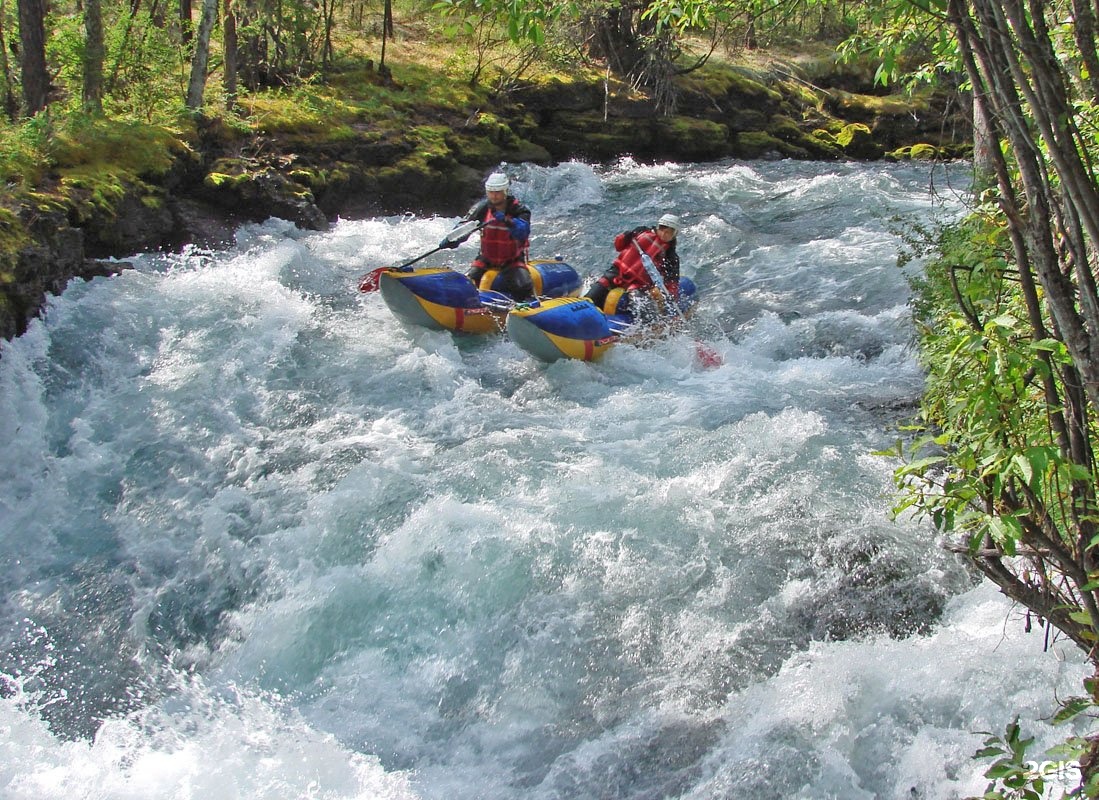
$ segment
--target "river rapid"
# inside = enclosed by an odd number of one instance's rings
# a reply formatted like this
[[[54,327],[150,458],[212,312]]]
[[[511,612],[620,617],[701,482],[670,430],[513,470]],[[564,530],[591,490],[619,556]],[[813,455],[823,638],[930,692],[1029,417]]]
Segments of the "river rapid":
[[[774,162],[642,165],[628,160],[612,165],[509,166],[514,192],[533,208],[532,256],[560,255],[588,276],[609,265],[613,234],[675,211],[684,219],[678,252],[702,299],[690,332],[643,349],[619,345],[601,363],[537,363],[503,337],[467,338],[401,326],[378,296],[355,292],[359,274],[430,251],[457,219],[405,216],[339,222],[327,233],[303,232],[280,220],[243,228],[225,249],[139,255],[119,277],[74,283],[0,357],[0,796],[7,798],[369,798],[434,800],[956,798],[984,793],[979,731],[1001,731],[1017,715],[1042,748],[1067,734],[1046,724],[1061,697],[1079,692],[1084,666],[1074,648],[1024,633],[1020,612],[945,552],[926,523],[890,517],[892,462],[878,455],[913,411],[922,386],[898,249],[903,231],[960,213],[965,167]],[[421,262],[463,267],[476,251],[472,242]],[[716,369],[696,363],[696,338],[723,356]]]

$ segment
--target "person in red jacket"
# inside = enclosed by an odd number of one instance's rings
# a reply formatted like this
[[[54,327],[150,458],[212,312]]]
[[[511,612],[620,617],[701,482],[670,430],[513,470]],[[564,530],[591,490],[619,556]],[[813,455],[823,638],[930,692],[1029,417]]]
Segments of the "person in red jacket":
[[[533,287],[527,264],[531,213],[529,209],[508,192],[510,181],[504,173],[494,172],[487,178],[485,184],[486,198],[473,206],[462,221],[476,220],[484,224],[481,233],[480,249],[466,275],[478,286],[486,272],[491,269],[498,269],[503,277],[504,291],[517,301],[533,300]],[[456,247],[458,242],[450,243],[444,242],[441,246]]]
[[[585,295],[601,310],[612,288],[621,288],[628,292],[645,293],[654,288],[654,284],[645,268],[642,253],[650,257],[663,279],[664,286],[673,297],[679,297],[680,262],[676,249],[676,240],[681,223],[676,215],[668,213],[660,217],[655,228],[642,226],[616,235],[614,244],[618,255],[610,268],[597,279]]]

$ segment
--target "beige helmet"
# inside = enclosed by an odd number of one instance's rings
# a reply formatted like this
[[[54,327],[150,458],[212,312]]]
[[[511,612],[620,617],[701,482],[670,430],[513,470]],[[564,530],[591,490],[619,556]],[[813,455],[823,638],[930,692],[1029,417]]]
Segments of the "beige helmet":
[[[494,172],[488,176],[485,182],[485,187],[486,191],[505,191],[509,188],[510,182],[507,176],[501,172]]]
[[[681,227],[681,223],[679,217],[670,213],[664,213],[657,222],[658,226],[668,227],[678,232]]]

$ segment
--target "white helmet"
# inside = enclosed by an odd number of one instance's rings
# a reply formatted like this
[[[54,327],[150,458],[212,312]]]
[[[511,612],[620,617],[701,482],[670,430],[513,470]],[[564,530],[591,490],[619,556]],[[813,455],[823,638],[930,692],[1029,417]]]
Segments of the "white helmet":
[[[505,191],[509,188],[510,182],[508,178],[504,173],[498,172],[494,172],[488,176],[485,182],[485,187],[486,191]]]
[[[681,228],[681,223],[679,217],[670,213],[665,213],[658,221],[657,225],[671,228],[677,231]]]

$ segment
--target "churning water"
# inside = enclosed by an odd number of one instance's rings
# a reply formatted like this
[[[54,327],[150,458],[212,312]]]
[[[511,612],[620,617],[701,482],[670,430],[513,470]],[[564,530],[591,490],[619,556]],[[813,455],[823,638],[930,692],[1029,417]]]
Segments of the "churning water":
[[[946,554],[923,523],[890,520],[891,463],[870,453],[889,445],[920,392],[903,272],[896,265],[900,230],[959,212],[964,176],[922,166],[775,163],[642,166],[628,161],[612,166],[515,167],[515,191],[534,208],[533,256],[562,255],[587,276],[607,267],[613,234],[671,211],[682,214],[681,261],[703,296],[693,332],[644,349],[620,345],[600,363],[536,363],[503,337],[474,339],[400,326],[378,296],[355,293],[359,274],[431,250],[456,219],[397,217],[341,222],[328,233],[305,233],[279,221],[245,228],[226,250],[139,256],[122,276],[73,285],[0,357],[0,795],[10,798],[489,798],[955,798],[983,792],[978,731],[1001,731],[1017,713],[1045,745],[1065,735],[1042,722],[1055,711],[1054,693],[1076,694],[1084,667],[1074,650],[1024,635],[1018,613]],[[695,337],[722,353],[723,366],[704,370],[695,363]],[[463,265],[473,255],[472,243],[423,263]]]

